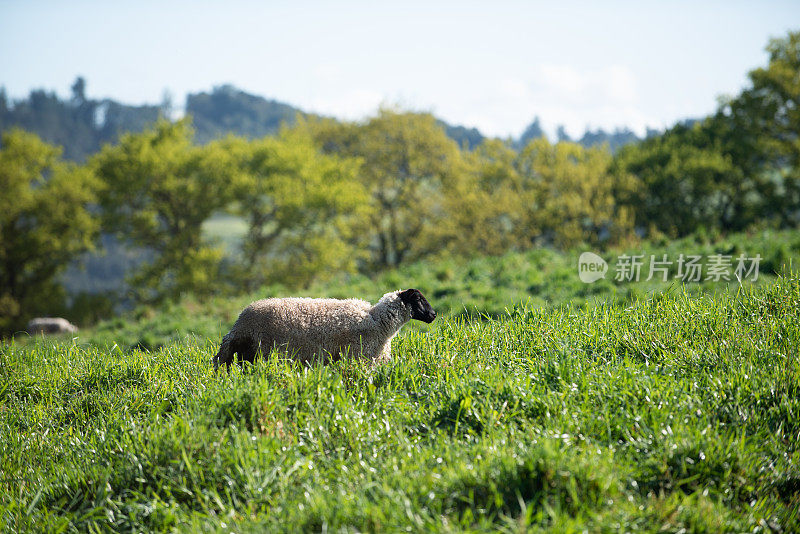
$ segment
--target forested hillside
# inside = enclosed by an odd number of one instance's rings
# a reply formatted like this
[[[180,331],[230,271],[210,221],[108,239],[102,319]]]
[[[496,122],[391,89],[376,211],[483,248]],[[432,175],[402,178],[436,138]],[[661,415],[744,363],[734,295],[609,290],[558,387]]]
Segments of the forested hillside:
[[[27,98],[16,101],[10,101],[4,90],[0,88],[0,133],[19,128],[34,133],[47,142],[62,147],[64,158],[82,163],[105,144],[116,142],[122,133],[139,132],[153,125],[160,115],[167,111],[163,105],[129,106],[110,99],[95,100],[87,97],[85,80],[79,76],[71,87],[71,97],[67,100],[60,99],[55,93],[42,90],[32,90]]]
[[[72,86],[72,96],[64,101],[54,93],[42,89],[31,91],[28,97],[18,100],[10,100],[4,90],[0,88],[0,133],[16,127],[35,133],[45,141],[63,147],[65,158],[80,162],[98,151],[105,143],[116,143],[122,134],[139,132],[153,125],[159,117],[171,117],[179,111],[191,117],[194,128],[194,141],[202,145],[230,134],[253,139],[278,133],[282,125],[293,125],[299,117],[311,117],[315,115],[288,104],[244,92],[230,85],[217,86],[209,92],[187,93],[184,105],[177,110],[170,95],[166,94],[162,102],[154,105],[132,106],[109,99],[94,100],[87,96],[87,81],[79,76]],[[573,141],[587,148],[607,144],[613,152],[627,144],[638,142],[642,139],[626,127],[612,132],[587,130],[581,138],[572,139],[564,133],[559,133],[558,140]],[[437,121],[458,145],[473,150],[486,138],[478,129]],[[522,147],[532,140],[545,135],[538,117],[513,143],[518,147]],[[648,138],[658,132],[648,131]]]
[[[259,138],[277,133],[282,125],[294,124],[298,116],[305,116],[302,111],[289,105],[246,93],[227,84],[216,88],[209,93],[203,92],[187,95],[185,113],[191,117],[195,131],[195,141],[204,144],[229,134],[253,138]]]

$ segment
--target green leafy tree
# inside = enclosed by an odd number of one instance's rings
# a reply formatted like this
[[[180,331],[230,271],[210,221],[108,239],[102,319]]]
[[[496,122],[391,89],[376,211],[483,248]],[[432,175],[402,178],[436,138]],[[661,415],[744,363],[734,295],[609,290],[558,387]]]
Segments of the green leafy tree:
[[[583,242],[596,244],[611,239],[619,239],[631,232],[631,218],[626,207],[617,202],[617,197],[635,190],[636,182],[629,174],[612,170],[612,157],[606,147],[585,148],[576,143],[561,142],[554,145],[542,136],[528,144],[520,153],[516,164],[518,172],[522,178],[519,194],[524,203],[525,212],[522,222],[525,238],[535,242],[553,243],[561,247],[568,247]]]
[[[446,191],[459,178],[461,153],[458,146],[430,114],[400,112],[383,108],[377,116],[362,124],[325,121],[305,124],[324,151],[359,158],[362,162],[359,177],[370,194],[372,210],[369,215],[371,266],[381,268],[397,265],[404,261],[417,259],[444,248],[446,244],[439,239],[439,232],[432,231],[447,217],[443,207]]]
[[[165,298],[175,298],[187,291],[202,295],[214,292],[220,287],[220,265],[222,251],[203,240],[202,225],[214,212],[223,209],[230,201],[239,178],[237,168],[219,142],[201,147],[191,145],[192,132],[187,119],[174,123],[161,121],[152,129],[139,134],[130,134],[123,137],[118,145],[106,147],[90,162],[103,182],[100,198],[106,227],[136,246],[152,252],[152,259],[144,264],[132,277],[131,284],[139,301],[156,301]]]
[[[97,181],[88,169],[63,162],[60,158],[61,150],[43,142],[35,135],[16,129],[3,134],[0,152],[0,281],[0,333],[5,335],[23,327],[26,321],[34,315],[51,313],[64,307],[64,291],[56,279],[69,262],[82,252],[92,248],[99,223],[88,208],[94,200]]]
[[[242,174],[236,193],[237,211],[248,221],[248,230],[243,243],[238,279],[251,291],[264,283],[279,282],[294,286],[306,285],[315,279],[325,278],[334,273],[354,271],[360,254],[358,244],[364,245],[364,220],[369,215],[368,194],[357,177],[358,160],[322,154],[308,136],[296,130],[284,131],[279,137],[268,137],[254,141],[246,141],[240,138],[230,138],[223,142],[224,147],[234,158]]]
[[[742,171],[724,151],[719,136],[714,133],[708,120],[690,126],[677,125],[661,136],[652,138],[637,146],[630,145],[620,151],[616,166],[620,171],[634,174],[643,183],[641,194],[629,197],[630,205],[635,214],[636,224],[641,227],[655,229],[672,236],[684,236],[701,227],[730,229],[746,221],[743,215],[746,209],[743,204],[752,188]]]
[[[448,215],[435,229],[449,245],[450,250],[463,255],[498,255],[510,250],[527,248],[531,243],[524,244],[524,236],[530,233],[530,229],[525,227],[529,219],[522,195],[522,178],[516,166],[518,152],[508,144],[496,139],[487,139],[470,154],[464,154],[463,167],[444,194],[443,200],[445,211]]]
[[[737,231],[759,222],[772,221],[780,225],[796,225],[800,220],[800,110],[800,33],[794,32],[784,38],[772,40],[767,48],[770,58],[768,66],[750,71],[751,85],[734,98],[722,99],[718,113],[692,124],[679,124],[659,136],[653,137],[636,146],[627,146],[619,152],[616,163],[618,169],[636,175],[643,185],[642,194],[631,196],[629,205],[635,213],[637,225],[658,230],[674,236],[686,235],[702,227],[725,231]]]
[[[713,122],[721,131],[726,153],[752,183],[750,188],[757,192],[759,202],[752,215],[761,219],[773,219],[784,225],[797,225],[800,221],[800,123],[800,32],[790,32],[786,37],[771,40],[767,47],[770,59],[767,66],[755,69],[748,74],[752,85],[735,98],[724,100]]]

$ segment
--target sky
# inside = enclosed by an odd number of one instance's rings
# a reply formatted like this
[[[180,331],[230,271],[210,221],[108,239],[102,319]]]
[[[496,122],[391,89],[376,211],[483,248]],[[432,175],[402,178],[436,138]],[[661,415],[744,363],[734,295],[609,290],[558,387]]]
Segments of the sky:
[[[210,90],[215,86],[229,83],[247,92],[295,105],[303,110],[353,120],[369,117],[382,105],[431,112],[450,123],[479,128],[485,135],[516,138],[537,115],[550,135],[562,123],[571,136],[581,136],[585,129],[628,127],[642,135],[646,127],[664,128],[680,120],[713,113],[719,95],[734,95],[747,85],[747,71],[767,64],[767,40],[800,29],[800,1],[624,1],[582,2],[562,0],[549,2],[519,1],[368,2],[252,1],[68,1],[0,0],[0,84],[12,99],[24,98],[31,89],[45,88],[66,98],[77,75],[85,77],[89,98],[111,98],[129,104],[160,103],[167,91],[180,108],[187,94]]]

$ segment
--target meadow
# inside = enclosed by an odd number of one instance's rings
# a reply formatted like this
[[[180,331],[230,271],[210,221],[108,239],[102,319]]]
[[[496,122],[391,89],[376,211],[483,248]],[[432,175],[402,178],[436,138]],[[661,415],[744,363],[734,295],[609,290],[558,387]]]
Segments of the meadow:
[[[441,316],[475,318],[504,316],[509,308],[522,304],[537,308],[612,302],[621,305],[672,291],[683,291],[695,295],[729,292],[739,287],[735,277],[682,284],[675,278],[679,256],[693,254],[706,258],[715,254],[729,255],[734,259],[741,254],[762,256],[756,286],[775,280],[775,276],[800,264],[800,235],[795,231],[764,230],[729,235],[725,237],[697,235],[678,240],[663,239],[632,244],[628,247],[598,251],[610,265],[606,277],[591,284],[582,283],[578,277],[577,260],[584,248],[561,251],[545,248],[493,257],[458,258],[446,257],[412,263],[397,269],[383,271],[372,277],[357,274],[333,276],[303,289],[289,288],[279,285],[263,287],[251,294],[217,297],[200,301],[190,294],[177,303],[168,303],[159,307],[141,307],[127,315],[103,322],[79,335],[76,342],[104,347],[139,348],[152,350],[178,343],[218,341],[230,328],[241,310],[252,301],[271,296],[299,296],[345,298],[358,297],[375,303],[385,292],[414,286],[423,292]],[[615,281],[615,261],[622,254],[647,256],[639,282]],[[657,275],[647,282],[649,256],[665,257],[672,261],[668,280],[664,281]],[[232,219],[219,219],[220,229],[237,225]],[[414,323],[409,326],[425,332],[425,325]]]
[[[395,341],[393,363],[373,368],[354,361],[309,368],[275,357],[251,367],[214,375],[210,362],[222,334],[253,295],[201,304],[190,300],[158,310],[144,309],[71,339],[4,341],[0,355],[0,529],[7,531],[391,531],[790,532],[800,530],[800,278],[784,267],[783,276],[763,274],[755,284],[711,283],[684,286],[661,282],[617,284],[607,278],[589,286],[577,281],[576,255],[541,250],[492,258],[419,264],[372,279],[333,280],[305,292],[375,298],[388,289],[416,284],[445,315],[428,327],[405,328]],[[696,239],[649,245],[648,253],[759,253],[777,270],[797,256],[800,242],[794,233],[758,233],[705,243]]]

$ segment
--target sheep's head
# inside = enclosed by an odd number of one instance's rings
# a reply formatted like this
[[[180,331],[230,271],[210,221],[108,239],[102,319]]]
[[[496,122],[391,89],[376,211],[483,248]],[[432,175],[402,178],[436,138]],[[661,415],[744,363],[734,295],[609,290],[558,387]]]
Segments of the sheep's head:
[[[398,295],[403,304],[410,310],[412,319],[419,320],[430,324],[436,317],[436,313],[426,299],[418,289],[408,289],[400,292]]]

